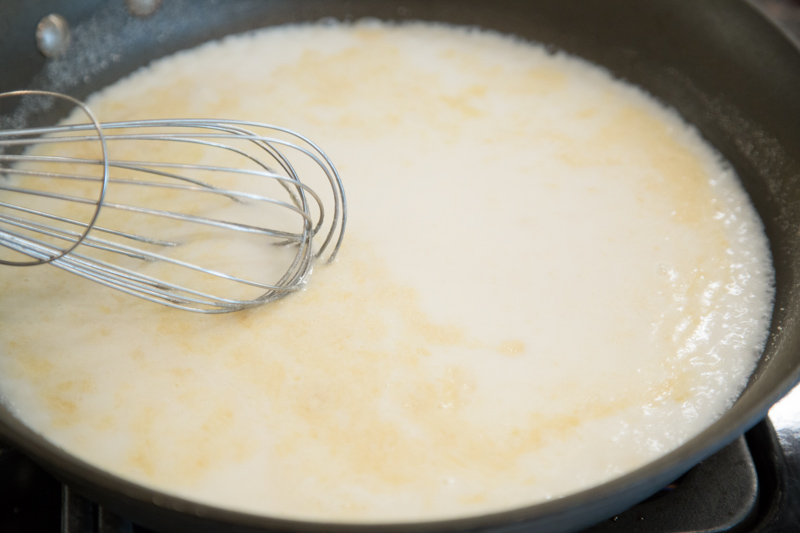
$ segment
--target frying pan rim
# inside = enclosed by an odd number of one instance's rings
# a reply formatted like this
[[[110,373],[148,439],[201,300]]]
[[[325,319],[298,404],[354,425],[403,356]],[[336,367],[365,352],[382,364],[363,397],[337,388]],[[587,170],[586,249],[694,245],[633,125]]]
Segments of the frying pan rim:
[[[94,471],[97,476],[93,482],[105,478],[104,483],[97,483],[100,487],[118,490],[120,486],[127,488],[126,495],[143,491],[138,500],[185,513],[187,509],[199,510],[202,515],[214,519],[218,516],[224,521],[229,521],[233,516],[235,523],[265,527],[279,527],[299,530],[324,528],[331,530],[414,528],[419,529],[451,529],[457,527],[476,527],[476,522],[481,525],[496,525],[566,512],[581,504],[572,502],[581,499],[595,501],[643,477],[642,473],[650,470],[663,472],[680,463],[686,462],[686,449],[699,461],[712,454],[736,438],[763,418],[770,406],[800,381],[800,366],[781,381],[781,385],[760,401],[761,409],[740,414],[733,425],[728,426],[727,413],[704,431],[666,455],[627,474],[603,484],[556,500],[498,512],[460,518],[432,521],[370,524],[336,523],[280,519],[203,504],[158,491],[99,469],[65,452],[39,435],[39,443],[13,431],[7,437],[26,450],[33,450],[40,462],[78,477],[85,477],[85,473]],[[704,441],[703,435],[712,433],[712,428],[722,427],[723,438],[710,448],[699,444]],[[4,408],[0,413],[0,422],[8,426],[7,416],[11,417],[25,428],[25,425]],[[767,18],[777,31],[798,50],[797,44],[789,38],[784,30]],[[765,18],[763,11],[748,1],[749,6]],[[152,502],[153,498],[159,499],[161,503]]]

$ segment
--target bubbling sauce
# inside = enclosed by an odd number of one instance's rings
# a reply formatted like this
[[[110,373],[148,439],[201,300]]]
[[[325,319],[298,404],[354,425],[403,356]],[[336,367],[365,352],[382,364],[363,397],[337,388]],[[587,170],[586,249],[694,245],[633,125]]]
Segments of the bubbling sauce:
[[[733,172],[690,126],[646,95],[584,61],[490,32],[427,24],[390,25],[367,20],[356,24],[287,26],[229,38],[163,59],[94,95],[88,103],[102,120],[171,117],[223,117],[270,122],[303,132],[326,150],[343,175],[350,205],[348,235],[337,263],[316,269],[307,289],[269,306],[229,315],[201,316],[152,305],[46,267],[0,272],[0,388],[4,401],[30,426],[77,457],[140,484],[221,507],[288,518],[354,522],[413,521],[471,515],[554,499],[607,481],[656,459],[696,435],[728,408],[742,389],[765,343],[773,291],[769,250],[761,224]]]

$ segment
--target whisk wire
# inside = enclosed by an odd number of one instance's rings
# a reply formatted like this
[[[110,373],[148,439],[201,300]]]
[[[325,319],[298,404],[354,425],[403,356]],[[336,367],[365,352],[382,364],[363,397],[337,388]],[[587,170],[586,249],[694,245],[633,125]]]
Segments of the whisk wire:
[[[206,119],[146,120],[99,123],[85,105],[67,96],[41,91],[20,91],[0,96],[63,97],[86,112],[92,123],[0,131],[0,172],[6,174],[5,185],[0,174],[0,190],[17,199],[31,198],[33,205],[7,200],[0,203],[0,245],[32,259],[28,261],[0,261],[0,264],[30,265],[48,262],[57,267],[128,294],[176,308],[205,313],[228,312],[260,305],[302,288],[316,261],[328,250],[327,262],[333,261],[342,245],[347,209],[342,180],[326,153],[308,139],[288,129],[256,122]],[[259,280],[156,251],[183,248],[184,238],[145,235],[138,226],[151,219],[162,221],[168,230],[177,223],[224,232],[226,242],[239,234],[272,239],[272,245],[293,246],[294,253],[275,262],[282,265],[276,280]],[[220,206],[202,206],[209,214],[182,199],[224,199],[260,215],[279,216],[276,221],[297,216],[296,229],[266,225],[246,217],[235,221],[224,208],[221,218],[213,214]],[[154,142],[160,152],[179,153],[178,146],[193,146],[206,151],[219,151],[243,162],[232,167],[173,159],[156,160],[145,157]],[[315,188],[304,181],[288,151],[319,170],[329,192],[324,199]],[[34,154],[36,148],[56,145],[61,152],[90,143],[98,143],[103,157]],[[39,199],[94,209],[88,221],[39,207]],[[124,263],[113,258],[131,259],[177,270],[168,279],[143,272],[136,264]],[[98,184],[98,197],[50,190],[56,182],[63,188],[72,183]],[[123,145],[145,142],[134,158],[110,158],[108,144]],[[257,180],[260,189],[276,183],[287,197],[279,199],[269,192],[238,190],[242,179]],[[135,218],[133,230],[117,226],[123,213]],[[156,205],[140,205],[142,195],[126,187],[134,187],[153,197]],[[164,205],[167,193],[181,195],[174,209]],[[208,287],[189,285],[198,276],[214,280]],[[239,287],[228,295],[215,289],[221,283]],[[259,289],[256,295],[241,296],[241,286]],[[102,168],[102,176],[86,174],[90,167]],[[258,134],[264,129],[292,140]],[[328,204],[333,208],[329,222],[326,215]],[[119,214],[100,216],[101,209]],[[317,247],[314,239],[319,233],[321,242]]]
[[[14,91],[0,94],[0,98],[27,96],[35,95],[47,97],[64,99],[82,110],[92,123],[86,125],[86,129],[93,128],[97,134],[96,139],[99,143],[102,155],[103,165],[102,183],[95,204],[95,208],[83,233],[70,245],[46,257],[33,257],[34,261],[12,261],[0,259],[0,265],[15,266],[33,266],[57,261],[66,256],[78,247],[86,238],[98,219],[106,193],[109,173],[107,144],[100,123],[89,108],[81,102],[69,96],[49,91]],[[19,140],[5,137],[26,136],[27,134],[18,130],[0,131],[0,155],[3,149],[6,145],[14,146],[19,144]]]

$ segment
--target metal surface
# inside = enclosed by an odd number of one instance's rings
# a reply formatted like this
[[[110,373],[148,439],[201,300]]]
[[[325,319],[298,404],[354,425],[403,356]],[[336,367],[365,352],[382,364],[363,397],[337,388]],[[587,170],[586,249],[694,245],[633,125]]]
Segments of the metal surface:
[[[506,513],[440,523],[387,526],[382,530],[447,530],[498,527],[504,530],[571,531],[617,514],[675,480],[690,467],[730,443],[765,416],[769,407],[794,385],[800,375],[800,239],[795,228],[800,227],[800,97],[800,57],[791,43],[747,4],[731,0],[688,2],[681,0],[619,0],[562,2],[558,0],[435,1],[375,2],[367,0],[348,0],[336,3],[313,0],[238,1],[176,0],[166,3],[147,20],[132,19],[121,2],[95,3],[96,12],[73,20],[73,44],[61,60],[44,63],[19,43],[9,44],[11,73],[0,84],[63,90],[81,98],[155,58],[225,34],[274,24],[317,20],[327,16],[349,19],[365,16],[394,19],[436,20],[485,27],[533,39],[604,65],[614,74],[641,86],[676,109],[731,161],[764,221],[775,260],[778,295],[769,344],[746,390],[734,407],[713,426],[664,458],[613,482],[567,498]],[[34,435],[9,414],[0,412],[0,419],[13,442],[96,501],[138,521],[171,530],[252,531],[262,527],[287,530],[320,529],[320,524],[265,519],[208,507],[159,494],[111,476],[69,457]],[[4,119],[45,123],[61,116],[63,110],[49,109],[26,112],[14,109]],[[37,20],[30,2],[16,2],[20,19]],[[15,26],[0,19],[0,40],[6,29],[13,34]],[[322,525],[324,529],[341,531],[353,528]],[[91,4],[74,2],[73,9]]]
[[[88,124],[0,131],[0,168],[5,176],[26,180],[0,182],[7,199],[0,203],[0,245],[28,260],[0,260],[0,265],[31,266],[45,263],[119,291],[174,308],[208,314],[236,311],[269,303],[302,288],[316,260],[329,250],[328,261],[334,260],[344,237],[347,209],[342,180],[327,155],[305,137],[286,129],[252,122],[196,119],[176,120],[146,120],[99,124],[85,105],[63,96],[82,108],[93,121]],[[191,248],[200,235],[212,231],[221,242],[243,241],[245,236],[258,238],[258,250],[266,250],[266,263],[258,272],[215,269],[174,255],[170,250]],[[299,158],[312,160],[324,175],[329,191],[324,200],[295,170]],[[180,159],[187,145],[203,147],[207,156],[222,152],[235,167],[210,166]],[[263,226],[271,211],[284,211],[294,216],[294,230]],[[91,216],[85,220],[63,214],[75,204],[91,207]],[[57,157],[28,152],[38,145],[68,150]],[[139,269],[143,262],[156,262],[169,271],[154,276]],[[124,212],[125,218],[97,223],[100,210]],[[110,159],[107,145],[129,148],[125,160]],[[24,91],[0,96],[60,97],[52,92]],[[181,225],[186,230],[178,241],[166,241],[161,236]],[[151,189],[179,194],[168,203],[158,202],[159,195],[148,194]],[[100,146],[100,159],[69,155]],[[275,280],[255,277],[270,266],[278,266]],[[224,201],[225,218],[209,218],[206,213],[219,208]],[[89,198],[79,191],[87,182],[98,184]],[[297,251],[290,263],[281,253],[288,245]],[[244,191],[221,185],[232,179]],[[290,141],[265,135],[284,134]],[[3,153],[3,148],[16,148],[15,153]],[[86,167],[99,167],[94,175]],[[106,199],[118,191],[115,201]]]
[[[161,6],[162,0],[125,0],[126,6],[131,13],[133,15],[141,18],[149,16],[155,13],[159,8]]]
[[[83,111],[91,122],[87,125],[96,133],[96,142],[100,149],[101,157],[101,174],[96,178],[99,184],[97,196],[90,201],[94,206],[86,223],[82,225],[80,231],[74,233],[65,246],[51,248],[49,253],[35,257],[28,255],[28,261],[0,260],[0,265],[11,266],[33,266],[41,264],[55,262],[69,254],[85,241],[98,218],[108,184],[108,165],[107,148],[100,124],[88,107],[74,98],[56,93],[44,91],[21,91],[13,93],[0,93],[0,100],[4,98],[34,94],[41,97],[58,98],[65,100]],[[7,163],[13,160],[14,155],[5,153],[4,141],[8,142],[19,141],[12,135],[7,135],[0,131],[0,170],[4,171],[0,175],[6,178],[13,175],[13,172],[7,169]],[[4,231],[0,229],[0,245],[4,245],[7,235]],[[22,143],[21,148],[27,146]],[[0,216],[0,222],[4,218]]]
[[[748,0],[751,4],[755,6],[764,13],[766,17],[772,21],[786,33],[787,37],[800,47],[800,1],[796,0]]]
[[[781,533],[800,530],[800,387],[797,387],[770,410],[768,419],[774,431],[775,445],[775,453],[773,459],[776,464],[772,473],[777,491],[777,499],[766,512],[763,529],[765,533]]]
[[[41,19],[36,29],[36,41],[38,49],[44,56],[52,58],[62,55],[67,51],[71,38],[68,22],[61,15],[55,14],[50,14]]]

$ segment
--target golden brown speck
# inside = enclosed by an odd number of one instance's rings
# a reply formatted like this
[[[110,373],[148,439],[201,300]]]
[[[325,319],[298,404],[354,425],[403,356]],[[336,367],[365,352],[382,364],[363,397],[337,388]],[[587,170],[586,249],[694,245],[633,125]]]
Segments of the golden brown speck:
[[[498,353],[505,355],[512,356],[517,356],[523,354],[525,351],[525,345],[523,341],[517,340],[508,340],[501,342],[497,349]]]

